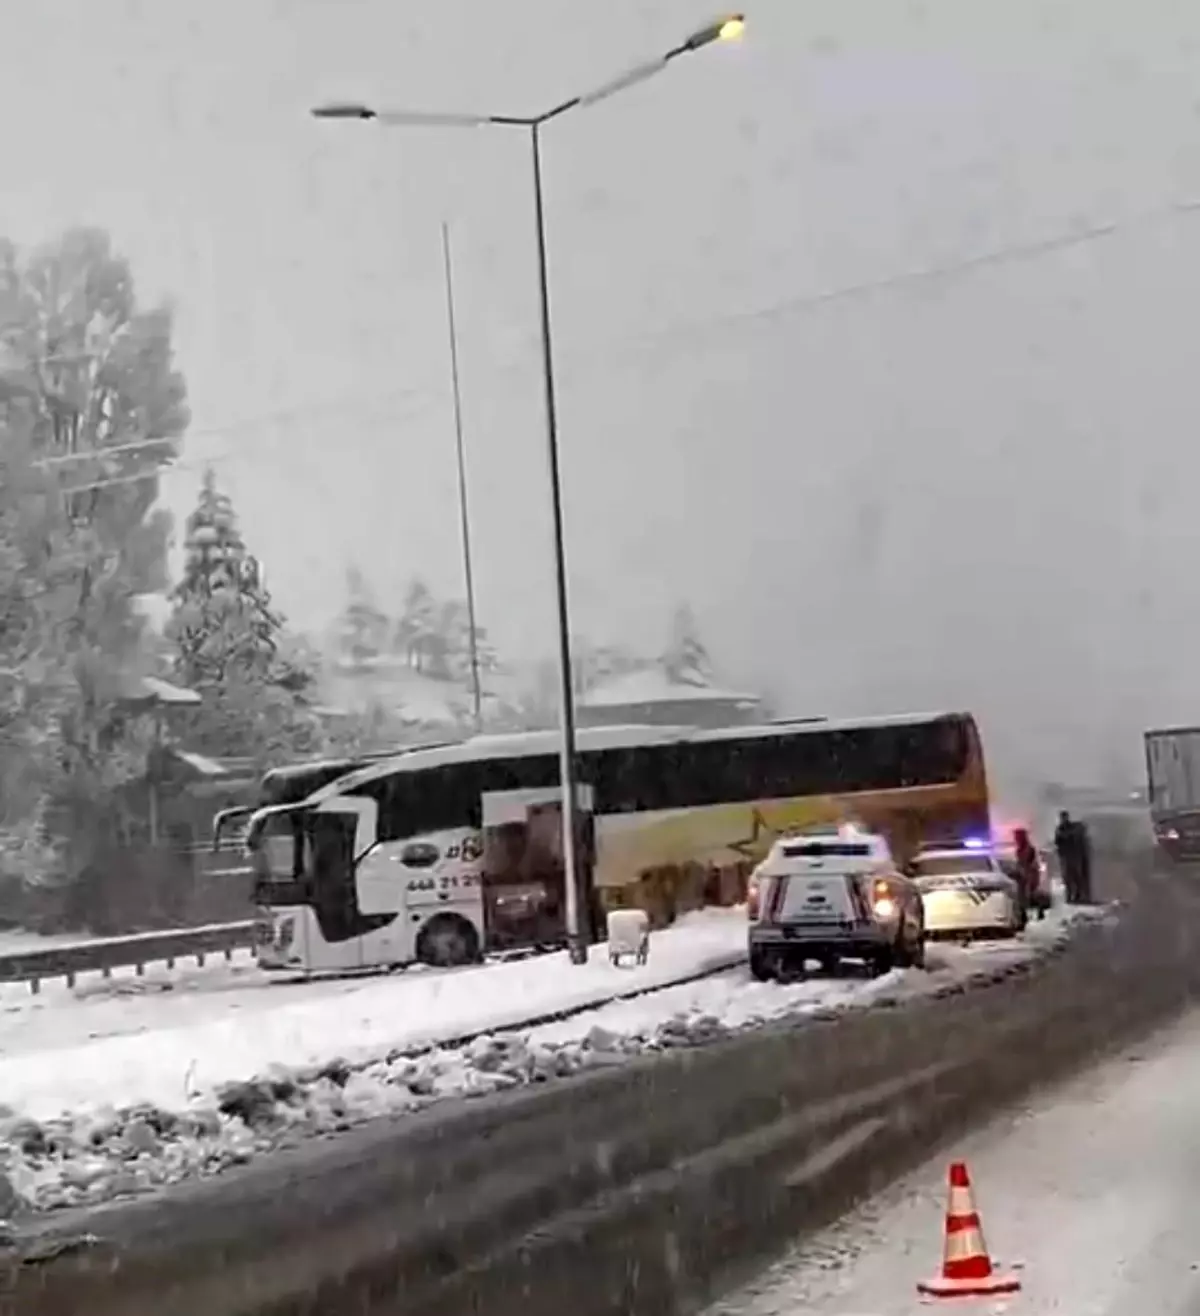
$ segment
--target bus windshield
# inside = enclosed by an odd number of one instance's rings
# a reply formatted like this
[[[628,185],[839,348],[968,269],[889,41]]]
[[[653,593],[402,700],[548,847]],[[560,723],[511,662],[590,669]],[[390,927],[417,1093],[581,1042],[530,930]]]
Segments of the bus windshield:
[[[335,891],[341,900],[351,879],[355,820],[340,814],[322,812],[302,807],[261,815],[248,833],[247,840],[255,875],[255,900],[259,905],[285,905],[318,901]]]
[[[290,811],[261,815],[253,821],[246,835],[245,844],[250,854],[255,878],[255,902],[263,905],[305,902],[309,894],[305,858],[303,815],[298,811]]]

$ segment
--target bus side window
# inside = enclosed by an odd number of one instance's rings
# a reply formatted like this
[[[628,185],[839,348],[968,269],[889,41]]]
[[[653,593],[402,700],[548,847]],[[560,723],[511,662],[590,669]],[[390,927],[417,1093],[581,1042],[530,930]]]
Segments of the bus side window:
[[[558,758],[552,754],[480,761],[475,767],[474,789],[479,797],[486,793],[522,790],[551,789],[559,784]],[[584,774],[587,779],[587,766],[585,762]]]
[[[379,840],[391,841],[447,829],[482,826],[479,787],[481,764],[464,762],[406,772],[396,772],[366,787],[363,792],[375,798],[379,811]]]
[[[812,775],[806,760],[812,747],[810,741],[800,737],[789,738],[769,737],[745,743],[741,773],[753,789],[747,793],[746,798],[783,799],[805,793],[809,788]]]
[[[412,813],[404,808],[405,796],[402,773],[394,773],[368,783],[355,792],[374,800],[377,808],[377,837],[380,842],[395,841],[411,834],[406,828],[407,815]]]
[[[628,796],[634,810],[641,812],[668,809],[687,801],[686,785],[688,744],[684,743],[670,745],[633,747],[629,755]]]
[[[665,784],[673,803],[703,806],[747,797],[757,774],[752,763],[737,744],[723,741],[693,741],[677,746],[671,777]]]
[[[592,756],[591,774],[596,794],[596,809],[605,814],[637,812],[644,807],[641,802],[646,795],[643,782],[645,752],[634,746],[607,750]]]

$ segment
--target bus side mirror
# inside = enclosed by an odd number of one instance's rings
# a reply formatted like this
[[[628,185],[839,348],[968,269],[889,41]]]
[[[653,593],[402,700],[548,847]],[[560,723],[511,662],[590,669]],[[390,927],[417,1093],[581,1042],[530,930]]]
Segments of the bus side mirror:
[[[224,830],[229,824],[242,818],[247,818],[256,812],[258,806],[237,806],[221,810],[214,815],[213,824],[212,853],[219,851]]]

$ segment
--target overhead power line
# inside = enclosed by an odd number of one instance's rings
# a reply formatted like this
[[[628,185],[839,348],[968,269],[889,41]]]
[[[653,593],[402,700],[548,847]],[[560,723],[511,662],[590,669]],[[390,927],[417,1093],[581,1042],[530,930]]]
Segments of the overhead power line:
[[[964,277],[986,269],[1035,261],[1069,250],[1093,245],[1141,228],[1200,211],[1200,200],[1170,202],[1138,213],[1126,219],[1080,226],[1050,236],[997,246],[950,262],[924,266],[816,292],[789,296],[756,307],[681,322],[642,334],[633,334],[619,340],[620,347],[642,349],[659,341],[672,343],[712,331],[822,310],[826,307],[920,285]]]
[[[259,450],[247,451],[244,439],[240,446],[228,451],[161,464],[145,470],[119,475],[104,476],[90,481],[74,482],[58,491],[65,495],[159,479],[178,471],[200,470],[244,457],[258,457]],[[433,399],[414,389],[412,395],[422,397],[422,404],[409,411],[389,414],[389,422],[410,421],[426,412]],[[207,435],[220,436],[233,431],[233,426],[199,432]],[[289,460],[297,460],[301,455],[297,448],[288,453]],[[101,456],[110,449],[98,449],[93,456]],[[167,440],[160,440],[149,446],[161,446]],[[269,433],[266,437],[288,437]],[[193,436],[197,432],[191,431],[184,438]]]
[[[822,310],[829,306],[910,287],[969,276],[981,270],[1043,259],[1055,254],[1100,243],[1116,236],[1172,218],[1200,212],[1200,200],[1173,201],[1120,220],[1092,224],[1045,237],[992,248],[951,262],[920,267],[818,292],[791,296],[744,310],[683,322],[644,334],[635,334],[607,344],[594,345],[584,356],[606,355],[615,347],[641,349],[659,342],[671,343],[719,330]],[[192,469],[233,459],[241,454],[232,452],[193,462],[176,462],[144,472],[104,478],[66,488],[63,493],[75,493],[159,478],[172,471]],[[341,405],[334,403],[287,409],[208,430],[192,431],[180,438],[223,435],[241,429]],[[44,466],[161,446],[175,441],[159,438],[44,459],[37,464]],[[438,397],[433,390],[412,388],[391,396],[422,397],[428,405]],[[499,366],[505,373],[524,368],[524,363],[513,361]]]
[[[107,457],[178,444],[190,438],[207,437],[220,437],[247,429],[271,425],[328,411],[344,413],[363,400],[356,396],[321,403],[303,404],[236,420],[220,426],[191,429],[176,437],[146,438],[121,444],[108,445],[70,453],[57,454],[39,459],[32,464],[38,468],[48,468],[80,461],[99,460]],[[412,387],[373,397],[370,402],[418,397],[429,400],[439,396],[431,389]]]

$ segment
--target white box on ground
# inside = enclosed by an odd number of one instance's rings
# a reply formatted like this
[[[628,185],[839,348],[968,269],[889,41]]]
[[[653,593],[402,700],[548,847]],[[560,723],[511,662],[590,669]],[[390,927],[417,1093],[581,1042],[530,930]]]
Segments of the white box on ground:
[[[650,932],[648,915],[644,910],[625,909],[610,911],[607,918],[607,934],[610,960],[613,965],[619,964],[623,956],[632,956],[637,964],[644,964],[648,961]]]

